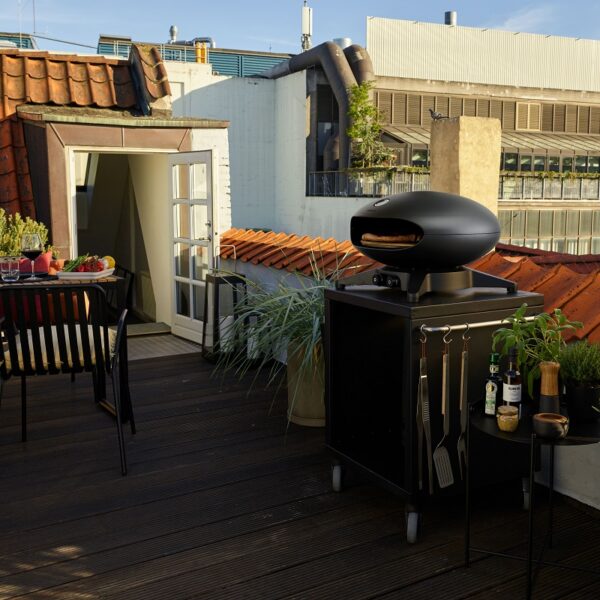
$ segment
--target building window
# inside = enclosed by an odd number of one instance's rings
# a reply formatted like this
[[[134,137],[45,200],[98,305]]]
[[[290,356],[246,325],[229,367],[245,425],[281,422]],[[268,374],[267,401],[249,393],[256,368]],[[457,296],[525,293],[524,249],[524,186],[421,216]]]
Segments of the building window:
[[[560,171],[560,158],[557,156],[549,156],[547,160],[548,160],[548,171],[556,172]]]
[[[411,165],[418,167],[427,167],[428,163],[428,150],[413,150],[412,154]]]
[[[511,171],[517,171],[517,163],[518,157],[517,153],[504,153],[504,170]]]
[[[573,157],[563,157],[562,162],[562,172],[572,172],[573,168]]]
[[[520,169],[518,170],[523,171],[530,172],[532,168],[532,157],[527,155],[521,155],[520,158]]]
[[[589,156],[588,159],[588,172],[592,173],[596,173],[600,172],[600,156]]]
[[[534,157],[534,171],[544,171],[545,169],[545,156],[540,156],[538,155]]]
[[[576,156],[575,159],[575,171],[578,173],[583,173],[587,172],[587,156]]]

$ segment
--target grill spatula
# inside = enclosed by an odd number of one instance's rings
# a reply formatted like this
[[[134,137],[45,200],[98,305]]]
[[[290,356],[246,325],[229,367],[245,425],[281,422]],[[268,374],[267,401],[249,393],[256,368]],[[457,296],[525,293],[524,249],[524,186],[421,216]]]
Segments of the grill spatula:
[[[467,392],[468,374],[468,349],[467,344],[469,338],[465,336],[469,329],[467,327],[467,332],[463,335],[464,345],[462,353],[460,391],[459,409],[460,411],[460,434],[457,443],[457,447],[460,475],[463,480],[463,466],[467,468],[467,459],[465,435],[467,424],[467,412],[469,409]]]
[[[442,398],[441,407],[443,418],[443,436],[433,452],[433,459],[435,466],[439,487],[442,488],[448,487],[454,483],[454,478],[449,454],[447,449],[443,444],[449,433],[450,425],[449,394],[449,344],[444,335],[445,349],[443,356],[442,373]]]

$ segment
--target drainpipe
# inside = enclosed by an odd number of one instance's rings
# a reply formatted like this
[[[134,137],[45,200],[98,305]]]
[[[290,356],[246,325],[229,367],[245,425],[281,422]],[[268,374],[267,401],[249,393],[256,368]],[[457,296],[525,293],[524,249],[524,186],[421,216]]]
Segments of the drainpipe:
[[[271,69],[262,73],[258,76],[263,78],[274,79],[315,66],[321,66],[326,76],[336,98],[339,110],[339,171],[350,166],[350,144],[346,133],[349,123],[347,114],[349,106],[348,89],[360,82],[374,79],[371,61],[366,51],[358,45],[353,45],[343,50],[333,42],[326,42],[295,56],[287,61],[280,63]]]

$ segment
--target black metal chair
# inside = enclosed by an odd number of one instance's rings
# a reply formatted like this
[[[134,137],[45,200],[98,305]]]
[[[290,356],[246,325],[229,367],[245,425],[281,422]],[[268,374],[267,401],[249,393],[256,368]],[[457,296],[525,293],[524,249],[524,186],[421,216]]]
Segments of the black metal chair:
[[[26,383],[27,377],[52,374],[90,372],[93,378],[94,396],[97,403],[111,407],[106,401],[106,375],[111,375],[114,400],[114,413],[116,421],[122,474],[127,474],[127,468],[122,423],[129,421],[134,434],[135,426],[129,392],[126,341],[126,309],[122,313],[115,331],[108,328],[108,305],[105,291],[99,285],[89,284],[67,285],[17,284],[0,286],[0,314],[3,318],[3,362],[0,366],[0,378],[6,380],[13,376],[21,376],[22,442],[27,440],[27,397]]]
[[[117,284],[106,288],[107,297],[109,309],[109,319],[116,321],[121,314],[123,309],[131,309],[133,288],[134,273],[126,269],[120,265],[116,265],[113,275],[119,278]]]

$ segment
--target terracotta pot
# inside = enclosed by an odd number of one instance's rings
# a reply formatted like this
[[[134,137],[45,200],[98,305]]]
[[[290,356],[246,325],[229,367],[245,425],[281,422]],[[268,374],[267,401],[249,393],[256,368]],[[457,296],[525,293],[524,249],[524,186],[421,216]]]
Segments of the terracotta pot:
[[[52,260],[52,251],[47,252],[43,253],[34,261],[34,269],[36,273],[48,273],[51,260]],[[19,263],[19,268],[20,272],[26,274],[31,272],[31,262],[28,258],[22,257]]]
[[[291,343],[288,349],[287,370],[288,405],[288,420],[293,423],[306,426],[319,427],[325,426],[324,379],[324,367],[322,360],[315,370],[300,372],[300,367],[302,360],[302,350],[298,351],[296,346]]]
[[[52,259],[50,262],[48,272],[49,275],[56,275],[57,272],[62,271],[64,267],[65,259]]]
[[[600,412],[594,410],[594,406],[600,410],[600,386],[588,387],[577,387],[566,385],[566,399],[569,416],[572,420],[579,422],[591,422],[600,419]]]

